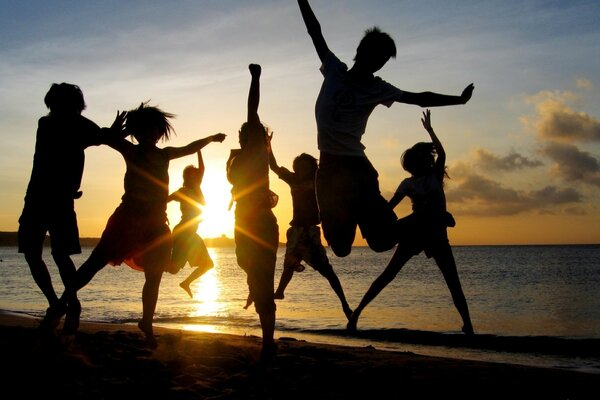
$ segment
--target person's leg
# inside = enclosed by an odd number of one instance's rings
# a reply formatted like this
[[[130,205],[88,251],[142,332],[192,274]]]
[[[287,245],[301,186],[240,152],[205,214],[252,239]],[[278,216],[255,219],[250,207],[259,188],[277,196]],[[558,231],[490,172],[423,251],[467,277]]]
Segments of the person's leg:
[[[316,192],[321,218],[321,224],[325,239],[336,256],[344,257],[350,254],[355,237],[357,225],[357,220],[354,206],[357,195],[354,185],[353,171],[347,166],[342,158],[322,154],[316,177]]]
[[[347,325],[347,329],[350,331],[356,331],[358,319],[363,310],[396,276],[402,268],[412,257],[414,253],[405,249],[402,247],[398,247],[394,253],[390,261],[385,269],[374,281],[363,297],[359,304],[352,314]]]
[[[352,317],[353,312],[348,303],[346,297],[338,277],[335,273],[331,265],[327,264],[328,265],[319,266],[317,269],[320,274],[327,279],[331,287],[336,294],[340,301],[342,306],[343,312],[348,320]]]
[[[81,311],[81,305],[77,297],[76,282],[76,268],[70,256],[71,255],[53,252],[53,257],[58,267],[65,288],[65,292],[70,294],[68,298],[66,298],[67,306],[64,325],[62,331],[62,335],[71,335],[76,333],[79,327]]]
[[[299,247],[302,249],[302,259],[309,265],[327,279],[331,287],[335,292],[341,303],[343,311],[347,319],[351,318],[352,311],[348,303],[340,281],[329,261],[326,251],[321,242],[321,232],[319,226],[313,226],[305,229],[305,233],[303,239],[303,245]]]
[[[285,295],[284,294],[285,290],[293,277],[295,271],[301,264],[302,258],[301,249],[304,232],[304,228],[295,226],[291,226],[286,233],[286,237],[287,241],[286,246],[286,252],[284,257],[283,270],[278,286],[274,294],[275,299],[284,299]]]
[[[295,265],[290,266],[284,265],[283,271],[281,276],[279,282],[278,286],[274,294],[274,299],[284,299],[285,295],[284,293],[295,272]]]
[[[25,253],[24,255],[32,276],[35,282],[46,298],[50,307],[58,305],[59,299],[54,289],[49,271],[46,264],[42,259],[41,254]]]
[[[452,297],[455,306],[463,321],[462,331],[466,334],[471,335],[474,333],[467,302],[461,285],[456,265],[450,245],[448,244],[440,247],[435,253],[433,257],[436,263],[440,269],[443,275]]]
[[[138,324],[139,329],[145,334],[147,346],[156,347],[156,341],[153,334],[153,319],[156,307],[158,301],[159,291],[163,270],[159,267],[156,268],[145,268],[144,272],[145,276],[145,280],[142,292],[142,298],[143,312],[141,321]]]
[[[179,284],[192,298],[193,296],[190,286],[191,283],[206,273],[209,269],[213,268],[214,264],[213,260],[211,259],[205,244],[203,240],[195,233],[188,242],[190,247],[187,250],[187,258],[190,264],[196,268],[188,275],[188,277]]]
[[[382,252],[390,250],[398,243],[398,238],[396,225],[397,217],[385,198],[381,195],[378,178],[378,173],[367,159],[364,159],[362,168],[355,173],[355,178],[360,184],[360,189],[356,191],[359,195],[359,205],[357,208],[357,219],[362,235],[371,249],[376,252]]]
[[[190,298],[193,298],[193,294],[190,288],[190,284],[194,281],[199,278],[207,272],[208,270],[207,268],[198,266],[200,267],[198,267],[194,268],[192,272],[189,274],[187,278],[182,281],[179,285],[182,289],[183,289],[189,294]]]

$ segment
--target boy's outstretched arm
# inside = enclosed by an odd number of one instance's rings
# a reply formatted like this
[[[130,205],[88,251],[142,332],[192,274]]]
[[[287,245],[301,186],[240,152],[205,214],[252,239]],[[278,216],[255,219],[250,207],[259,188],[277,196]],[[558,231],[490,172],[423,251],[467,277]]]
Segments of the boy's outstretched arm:
[[[466,104],[470,99],[474,90],[474,86],[471,82],[463,91],[460,96],[448,95],[431,92],[425,92],[415,93],[404,91],[401,96],[396,99],[396,101],[408,104],[413,104],[422,107],[434,107],[456,105]]]
[[[298,4],[304,21],[309,34],[313,42],[314,46],[321,61],[324,61],[325,57],[329,51],[327,44],[323,36],[320,24],[313,12],[307,0],[298,0]]]

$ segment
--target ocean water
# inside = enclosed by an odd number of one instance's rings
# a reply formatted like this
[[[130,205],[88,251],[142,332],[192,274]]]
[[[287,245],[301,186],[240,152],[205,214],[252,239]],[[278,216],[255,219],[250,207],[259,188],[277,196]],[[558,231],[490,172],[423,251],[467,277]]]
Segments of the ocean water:
[[[573,369],[600,374],[600,245],[562,246],[456,246],[454,251],[461,281],[477,336],[467,339],[460,331],[462,324],[441,274],[434,262],[423,255],[416,256],[406,265],[396,278],[364,311],[358,324],[358,334],[350,335],[345,331],[346,320],[338,300],[326,280],[309,267],[302,273],[296,273],[286,291],[286,298],[277,302],[276,337],[353,346],[370,346],[391,351],[407,351],[420,354]],[[178,275],[164,274],[155,320],[155,325],[183,329],[260,336],[258,319],[253,309],[243,310],[247,294],[245,275],[237,265],[233,248],[210,248],[216,266],[191,286],[195,296],[191,298],[178,285],[192,269],[186,266]],[[144,274],[124,266],[106,266],[79,294],[83,306],[82,319],[121,323],[136,323],[141,315],[141,292]],[[45,299],[33,280],[22,255],[12,247],[0,247],[0,308],[42,317],[47,306]],[[348,257],[340,258],[328,254],[352,308],[356,306],[374,279],[385,267],[394,251],[375,253],[367,248],[357,247]],[[58,291],[63,291],[56,268],[47,249],[45,256]],[[92,249],[84,248],[82,254],[73,257],[76,265],[81,265]],[[285,248],[280,248],[275,279],[279,280]]]

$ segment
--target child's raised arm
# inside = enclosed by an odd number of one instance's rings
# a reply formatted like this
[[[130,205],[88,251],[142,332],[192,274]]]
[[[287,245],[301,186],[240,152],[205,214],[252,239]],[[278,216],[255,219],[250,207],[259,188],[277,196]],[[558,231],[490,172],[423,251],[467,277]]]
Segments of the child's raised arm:
[[[427,91],[425,92],[415,93],[404,91],[402,93],[395,101],[404,103],[417,105],[421,107],[434,107],[456,105],[466,104],[472,96],[474,86],[471,82],[463,91],[460,96],[441,94]]]
[[[181,147],[167,147],[163,150],[165,150],[169,159],[174,159],[186,156],[200,151],[204,147],[210,143],[215,142],[222,142],[226,137],[226,135],[222,133],[217,133],[217,134],[201,139],[192,142],[185,146]]]
[[[325,57],[329,51],[327,44],[323,36],[320,24],[312,10],[307,0],[298,0],[298,4],[305,24],[308,32],[313,42],[314,46],[321,61],[324,61]]]
[[[198,166],[200,182],[202,181],[204,174],[205,170],[205,166],[203,161],[203,157],[201,151],[199,151],[197,152],[198,162]]]
[[[445,166],[446,154],[441,142],[435,133],[432,127],[431,122],[431,114],[429,109],[423,112],[423,117],[421,120],[423,125],[425,129],[428,133],[430,137],[435,148],[437,154],[436,163],[435,167],[438,172],[443,177],[445,170]]]
[[[260,124],[260,119],[258,115],[258,110],[260,99],[260,84],[261,66],[257,64],[250,64],[249,68],[251,76],[251,81],[248,98],[247,115],[247,122],[250,124]]]

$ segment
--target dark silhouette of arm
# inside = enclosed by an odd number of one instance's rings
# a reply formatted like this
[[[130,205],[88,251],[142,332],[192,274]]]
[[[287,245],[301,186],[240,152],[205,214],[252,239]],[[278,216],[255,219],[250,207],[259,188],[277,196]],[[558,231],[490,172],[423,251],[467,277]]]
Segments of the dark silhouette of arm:
[[[198,167],[200,179],[200,182],[202,182],[205,171],[205,167],[202,154],[201,151],[199,151],[197,152],[198,162]]]
[[[403,91],[402,95],[396,99],[396,101],[408,104],[413,104],[422,107],[434,107],[456,105],[466,104],[470,99],[474,90],[474,86],[471,82],[463,91],[460,96],[442,94],[426,91],[428,92],[412,93],[414,92]]]
[[[432,127],[431,122],[431,115],[430,110],[423,111],[422,123],[425,129],[428,133],[431,139],[436,151],[437,155],[435,166],[436,172],[439,178],[443,179],[445,170],[446,155],[445,151],[441,142],[435,133]]]
[[[217,134],[201,139],[192,142],[185,146],[181,147],[168,147],[164,149],[166,150],[168,159],[174,159],[186,156],[200,151],[204,147],[210,143],[215,142],[221,142],[225,139],[226,135],[222,133],[217,133]]]
[[[390,204],[391,209],[394,209],[402,200],[405,196],[404,194],[401,194],[397,192],[395,192],[391,199],[388,202],[389,206]]]
[[[249,68],[251,76],[251,81],[248,98],[247,113],[247,122],[252,125],[260,123],[260,119],[258,115],[258,110],[260,99],[260,84],[261,66],[256,64],[250,64]]]
[[[325,57],[329,51],[327,44],[323,36],[320,24],[312,10],[307,0],[298,0],[298,4],[305,24],[308,32],[313,42],[313,44],[321,61],[324,61]]]

